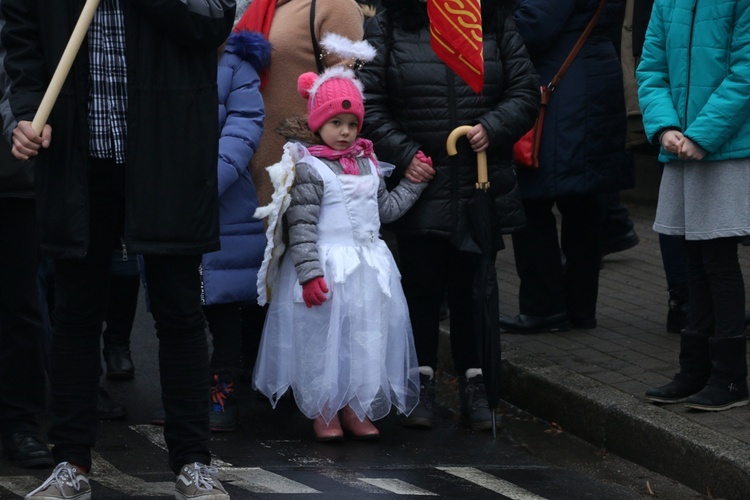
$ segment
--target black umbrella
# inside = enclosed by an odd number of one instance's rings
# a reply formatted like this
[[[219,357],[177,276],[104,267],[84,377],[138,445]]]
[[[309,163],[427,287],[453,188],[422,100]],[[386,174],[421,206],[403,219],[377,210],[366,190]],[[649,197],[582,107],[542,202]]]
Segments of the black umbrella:
[[[496,437],[496,418],[495,411],[499,398],[501,368],[500,363],[501,357],[499,317],[499,293],[495,265],[496,247],[493,241],[492,226],[492,201],[489,189],[486,152],[481,152],[477,154],[478,178],[475,193],[469,201],[462,219],[458,226],[467,228],[467,231],[458,231],[454,240],[459,249],[472,253],[475,259],[472,293],[472,305],[477,343],[488,401],[492,416],[493,437]],[[460,126],[452,131],[447,140],[447,152],[451,157],[457,154],[456,143],[459,137],[464,136],[472,127]]]

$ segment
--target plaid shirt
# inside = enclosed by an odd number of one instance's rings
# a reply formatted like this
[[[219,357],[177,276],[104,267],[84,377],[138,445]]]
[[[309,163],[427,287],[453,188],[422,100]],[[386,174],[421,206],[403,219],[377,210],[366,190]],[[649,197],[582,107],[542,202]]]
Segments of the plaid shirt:
[[[124,18],[119,0],[102,0],[95,14],[88,32],[88,43],[90,79],[88,118],[90,131],[89,141],[90,157],[104,159],[113,158],[116,163],[125,163],[125,155],[127,139],[126,117],[128,104],[125,52],[125,39]]]

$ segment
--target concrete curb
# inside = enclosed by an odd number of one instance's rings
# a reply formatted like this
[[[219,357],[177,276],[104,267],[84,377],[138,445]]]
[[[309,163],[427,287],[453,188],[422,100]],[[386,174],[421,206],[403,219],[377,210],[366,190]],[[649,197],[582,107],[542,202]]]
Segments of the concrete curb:
[[[679,482],[712,498],[750,498],[750,448],[744,443],[693,422],[635,397],[518,349],[508,349],[503,353],[502,370],[503,376],[501,398],[542,419],[559,424],[563,430],[617,455]]]

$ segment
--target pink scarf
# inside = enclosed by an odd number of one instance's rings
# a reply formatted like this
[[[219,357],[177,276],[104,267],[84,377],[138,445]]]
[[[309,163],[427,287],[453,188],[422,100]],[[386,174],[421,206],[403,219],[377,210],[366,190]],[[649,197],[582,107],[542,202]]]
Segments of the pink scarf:
[[[370,159],[378,167],[378,162],[374,154],[372,142],[366,139],[358,138],[350,147],[344,150],[335,150],[326,145],[316,145],[308,147],[309,152],[314,156],[324,158],[330,160],[337,160],[341,162],[344,174],[359,175],[356,159],[358,157],[362,157]]]

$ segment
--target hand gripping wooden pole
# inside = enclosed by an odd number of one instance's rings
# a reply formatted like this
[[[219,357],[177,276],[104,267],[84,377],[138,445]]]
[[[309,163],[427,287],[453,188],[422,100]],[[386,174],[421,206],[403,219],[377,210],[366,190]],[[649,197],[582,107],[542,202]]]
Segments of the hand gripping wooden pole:
[[[32,127],[40,136],[52,110],[74,61],[91,23],[95,12],[101,0],[86,0],[80,16],[75,26],[70,39],[64,51],[60,61],[55,71],[32,122]]]
[[[477,189],[487,190],[490,185],[488,179],[487,160],[486,151],[477,152],[478,182],[475,184]],[[470,131],[472,127],[468,125],[456,127],[449,135],[446,145],[447,151],[450,157],[457,154],[456,143],[459,137],[466,135]]]

